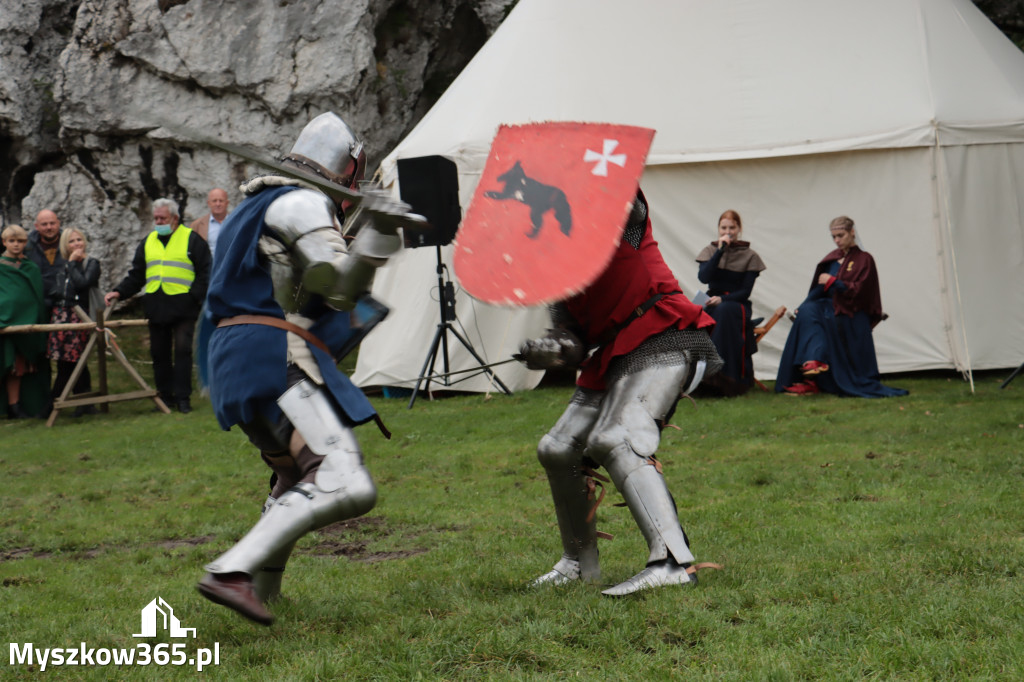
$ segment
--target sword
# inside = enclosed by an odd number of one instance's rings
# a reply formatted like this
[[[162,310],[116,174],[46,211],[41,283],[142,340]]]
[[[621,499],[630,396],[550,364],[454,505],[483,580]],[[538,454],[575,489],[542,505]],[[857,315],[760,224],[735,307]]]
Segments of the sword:
[[[153,124],[190,143],[208,146],[228,153],[269,169],[280,175],[300,180],[316,187],[338,203],[347,202],[357,207],[365,197],[362,193],[331,181],[299,167],[284,164],[255,149],[206,137],[180,127],[169,121],[158,119]],[[404,229],[423,230],[432,229],[429,223],[423,216],[408,212],[402,219]]]

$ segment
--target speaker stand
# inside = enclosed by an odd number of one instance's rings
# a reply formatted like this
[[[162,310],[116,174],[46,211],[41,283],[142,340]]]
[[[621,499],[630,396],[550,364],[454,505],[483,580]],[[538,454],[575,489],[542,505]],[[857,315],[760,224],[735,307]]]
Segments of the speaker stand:
[[[456,320],[454,284],[450,280],[446,280],[445,274],[446,268],[442,261],[440,246],[436,246],[437,265],[436,269],[440,304],[440,319],[430,347],[408,405],[408,410],[413,407],[422,385],[424,391],[429,392],[430,382],[434,381],[444,386],[448,387],[482,373],[487,374],[491,381],[499,390],[507,395],[512,393],[475,350],[472,344],[451,324]],[[450,377],[449,350],[447,334],[451,333],[473,357],[479,365],[477,371],[465,377],[452,381]],[[442,356],[443,373],[435,376],[434,372],[439,350]]]
[[[1024,364],[1022,364],[1001,384],[1000,389],[1004,389],[1016,376],[1024,370]]]

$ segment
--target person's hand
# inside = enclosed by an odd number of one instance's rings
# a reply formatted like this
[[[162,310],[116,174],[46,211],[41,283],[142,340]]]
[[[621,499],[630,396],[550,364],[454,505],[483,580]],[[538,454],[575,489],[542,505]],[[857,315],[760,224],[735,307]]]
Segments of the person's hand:
[[[556,339],[546,337],[526,340],[520,347],[517,358],[526,364],[527,368],[537,370],[554,368],[562,365],[561,352],[561,346]]]
[[[518,354],[514,357],[525,364],[528,369],[539,370],[578,365],[584,357],[583,346],[579,339],[573,334],[564,330],[550,330],[547,337],[526,340],[521,346]]]
[[[109,307],[116,301],[120,299],[120,295],[117,291],[113,291],[107,293],[104,297],[105,306]]]
[[[85,253],[84,248],[76,248],[69,254],[68,259],[70,261],[84,261],[85,257]]]
[[[712,296],[708,298],[705,304],[705,307],[713,307],[719,305],[722,301],[721,296]]]
[[[718,241],[718,248],[720,249],[725,248],[729,246],[732,240],[728,235],[721,235]]]
[[[832,276],[827,273],[823,273],[819,275],[818,284],[823,285],[827,285],[832,278]]]

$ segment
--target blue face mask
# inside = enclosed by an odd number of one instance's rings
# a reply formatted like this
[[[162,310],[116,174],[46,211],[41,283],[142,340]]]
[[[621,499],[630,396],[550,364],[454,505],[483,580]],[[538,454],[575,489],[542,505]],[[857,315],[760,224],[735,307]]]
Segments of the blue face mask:
[[[162,225],[155,225],[155,229],[158,235],[162,236],[166,236],[171,234],[173,230],[171,224],[164,224]]]

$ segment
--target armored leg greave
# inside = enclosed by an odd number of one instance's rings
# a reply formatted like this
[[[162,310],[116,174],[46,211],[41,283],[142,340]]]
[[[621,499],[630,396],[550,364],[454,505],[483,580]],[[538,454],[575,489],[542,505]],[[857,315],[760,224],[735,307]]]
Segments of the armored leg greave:
[[[308,380],[303,380],[287,391],[278,402],[300,437],[292,442],[305,441],[308,445],[293,451],[298,468],[303,474],[303,479],[278,498],[265,512],[257,523],[237,544],[205,568],[215,574],[240,572],[255,576],[262,567],[272,565],[271,559],[279,556],[305,534],[337,521],[362,515],[375,506],[376,490],[370,475],[363,465],[362,457],[352,431],[338,418],[322,389]]]
[[[659,473],[652,460],[640,459],[627,445],[622,445],[610,454],[605,466],[614,483],[623,496],[632,515],[647,542],[650,551],[648,563],[666,559],[670,555],[680,564],[693,562],[694,558],[690,552],[671,497],[663,476]]]
[[[593,503],[587,478],[583,471],[583,440],[596,418],[597,407],[571,404],[555,426],[541,441],[538,450],[538,458],[546,471],[554,503],[564,554],[552,570],[536,579],[533,584],[559,584],[578,579],[594,583],[600,579],[596,526],[596,522],[590,514]]]
[[[655,465],[654,455],[660,442],[659,424],[678,399],[682,384],[688,373],[687,363],[673,365],[648,367],[622,377],[609,388],[598,420],[588,440],[586,453],[604,467],[624,498],[650,549],[649,562],[664,560],[671,556],[679,565],[693,561],[670,494],[663,477]]]
[[[271,556],[253,577],[253,585],[256,595],[264,604],[280,596],[283,573],[295,543],[293,542],[283,547]],[[270,495],[263,506],[261,514],[265,514],[275,504],[277,499],[297,483],[304,476],[295,459],[287,452],[272,452],[262,451],[261,455],[264,461],[276,474],[276,480]]]
[[[253,577],[253,587],[260,601],[266,603],[277,598],[280,594],[284,571],[288,560],[296,543],[292,542],[271,555],[260,569]],[[275,504],[276,498],[269,496],[263,508],[264,514]]]

